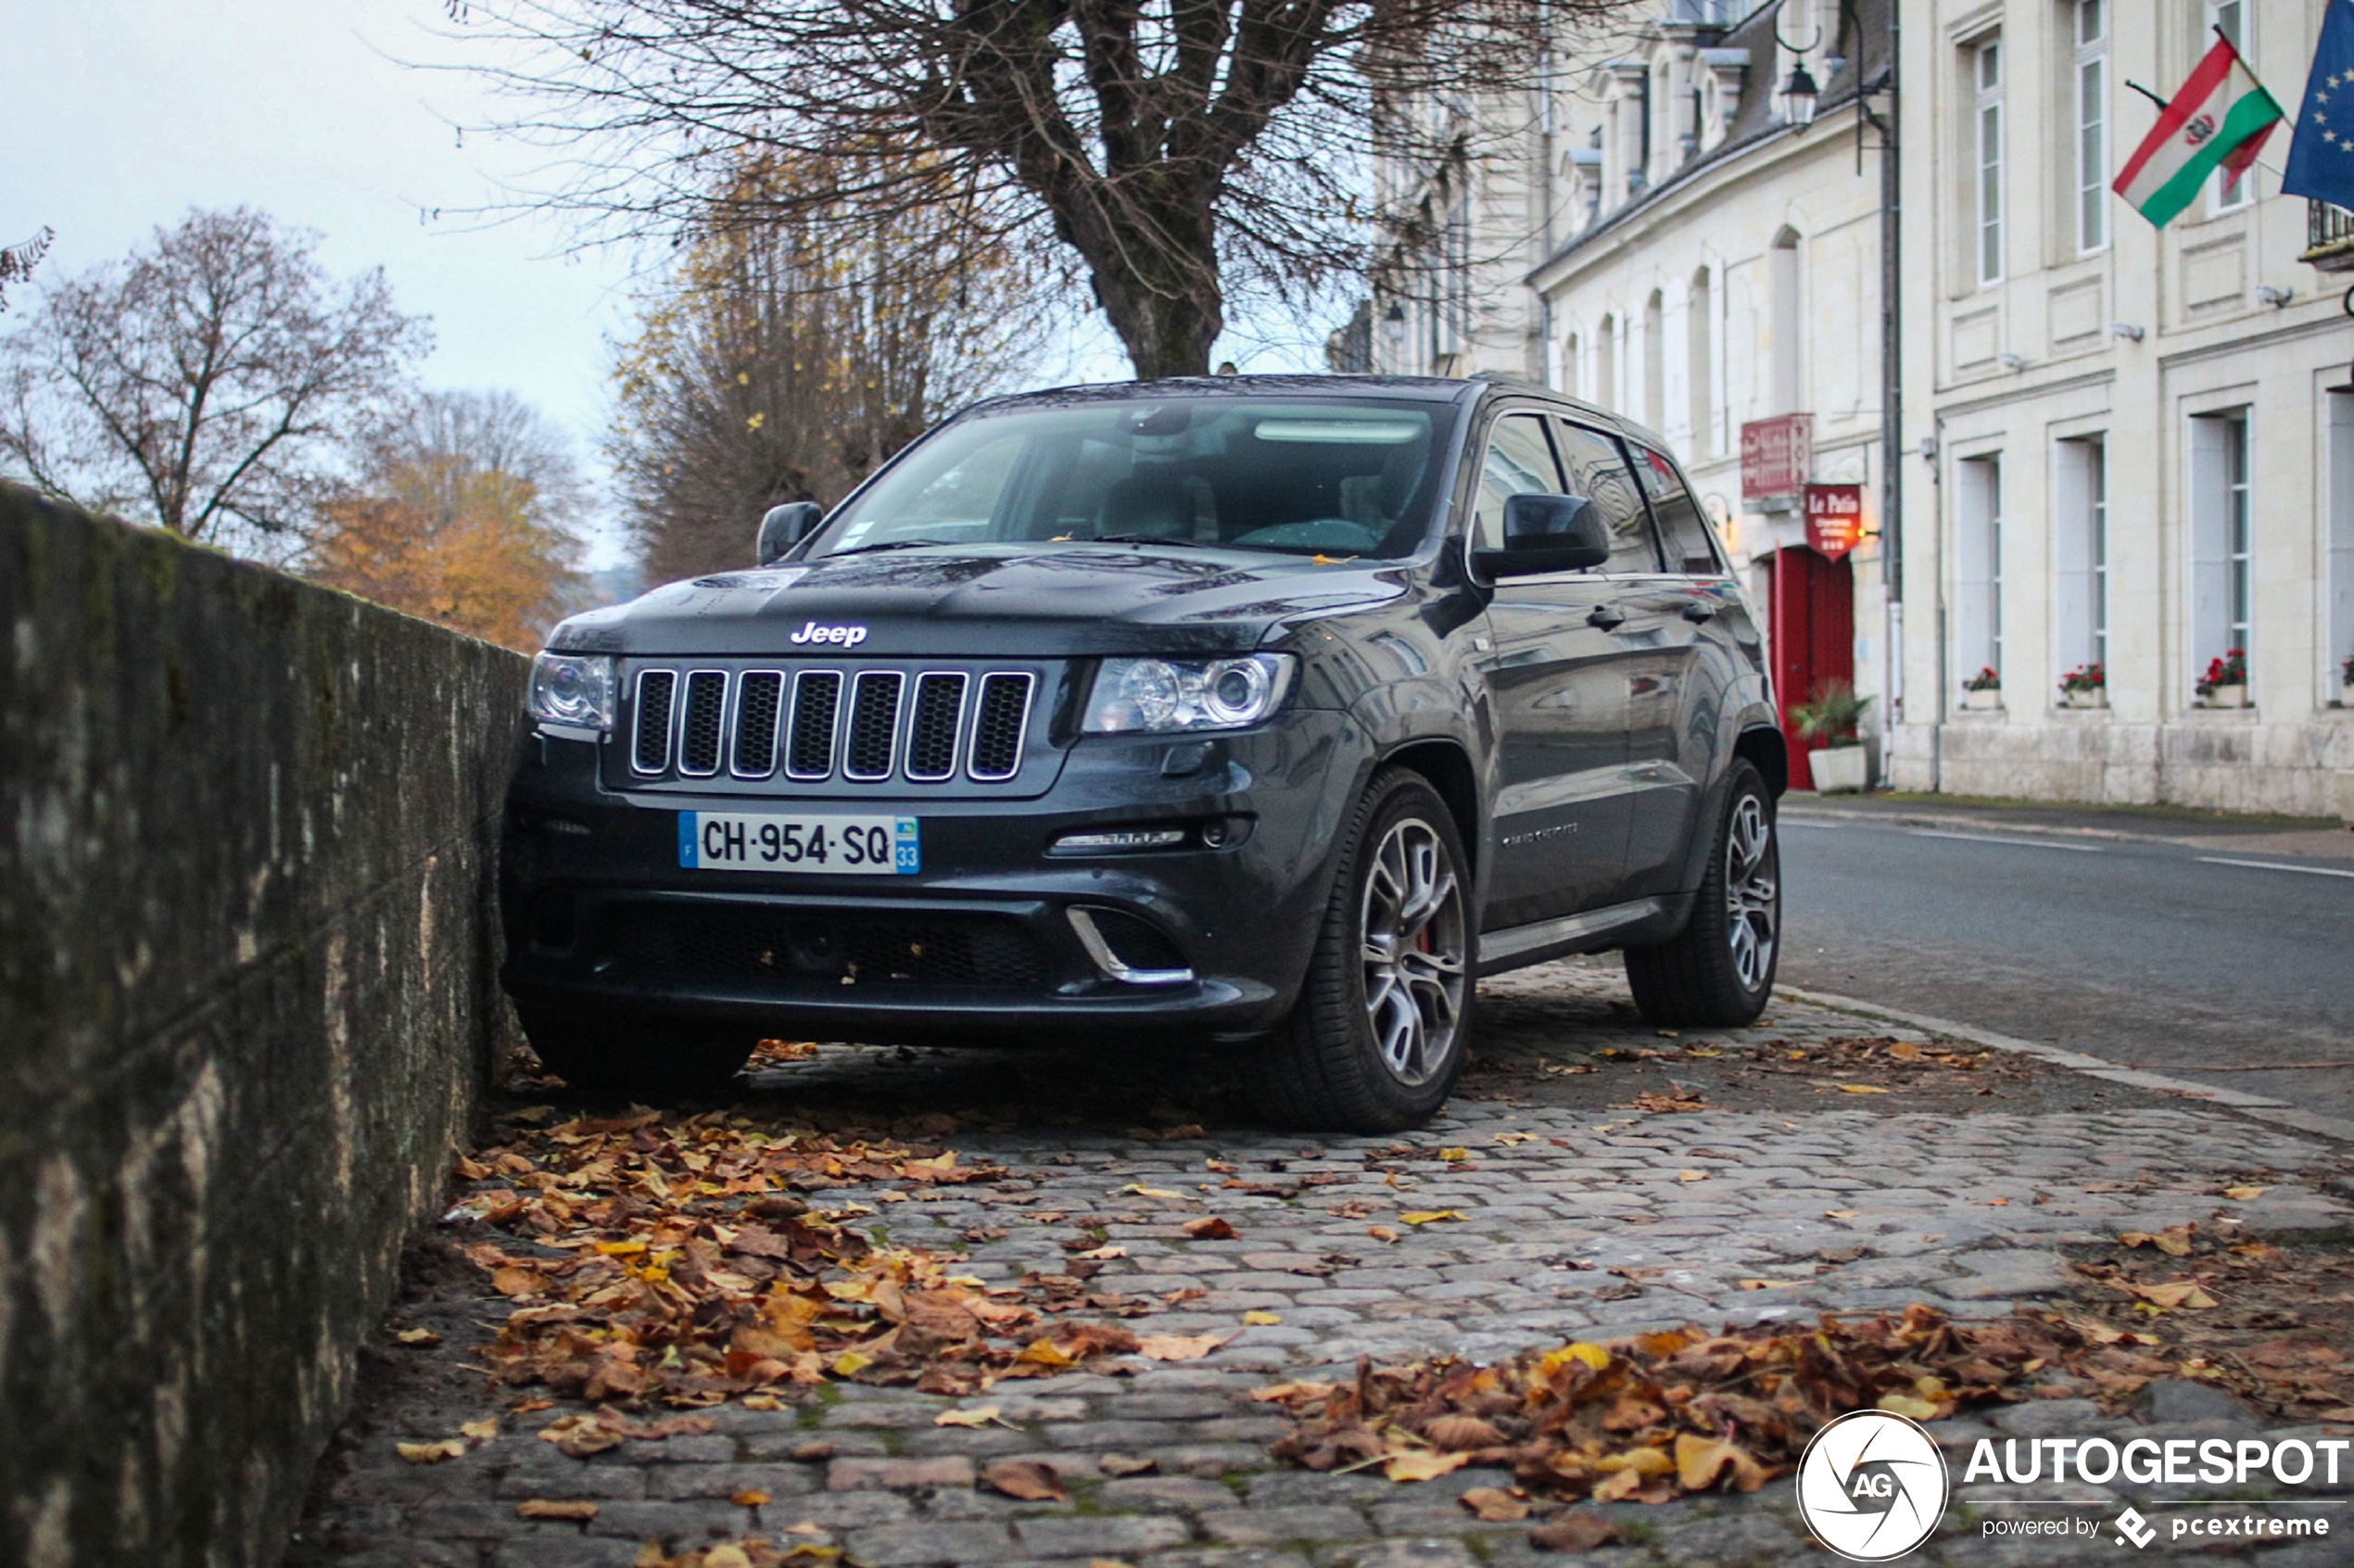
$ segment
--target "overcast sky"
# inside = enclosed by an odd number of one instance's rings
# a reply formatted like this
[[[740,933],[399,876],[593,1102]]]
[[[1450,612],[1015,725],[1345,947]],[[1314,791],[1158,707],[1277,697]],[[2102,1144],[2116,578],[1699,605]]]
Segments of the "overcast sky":
[[[9,148],[0,168],[0,245],[51,225],[57,234],[42,273],[70,273],[122,254],[191,209],[252,205],[284,222],[323,232],[322,260],[338,275],[382,264],[402,310],[432,317],[437,345],[420,374],[433,387],[513,389],[565,428],[591,474],[602,473],[595,449],[606,415],[607,339],[626,325],[631,255],[614,249],[578,251],[565,224],[545,217],[489,222],[460,212],[508,200],[545,159],[542,152],[450,128],[495,120],[500,108],[469,74],[412,70],[399,62],[464,59],[463,46],[445,40],[441,0],[77,0],[66,5],[8,4]],[[597,564],[616,553],[609,537],[596,548]]]
[[[453,128],[490,125],[511,112],[470,72],[415,69],[480,59],[437,0],[83,0],[57,6],[4,0],[10,145],[0,158],[0,245],[13,244],[48,224],[57,234],[42,274],[61,276],[120,256],[193,208],[257,207],[285,223],[322,232],[321,259],[338,275],[382,264],[401,309],[432,317],[437,347],[420,372],[430,387],[513,389],[567,430],[589,474],[603,475],[597,447],[608,412],[608,341],[627,327],[634,255],[614,247],[581,249],[576,231],[557,216],[468,217],[552,183],[546,150]],[[1240,322],[1218,350],[1248,370],[1321,369],[1316,335],[1281,326],[1263,337]],[[1057,380],[1124,375],[1124,360],[1098,325],[1046,370]],[[621,553],[611,518],[601,518],[591,564],[607,564]]]

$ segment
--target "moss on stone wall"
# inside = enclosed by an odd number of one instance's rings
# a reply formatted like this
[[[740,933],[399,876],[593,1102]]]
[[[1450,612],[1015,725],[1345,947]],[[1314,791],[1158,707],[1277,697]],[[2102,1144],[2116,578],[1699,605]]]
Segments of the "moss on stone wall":
[[[496,988],[491,854],[526,667],[514,654],[154,532],[78,513],[0,484],[0,627],[8,681],[0,703],[0,1562],[261,1565],[274,1561],[349,1385],[353,1350],[389,1298],[403,1235],[432,1211],[507,1015]]]

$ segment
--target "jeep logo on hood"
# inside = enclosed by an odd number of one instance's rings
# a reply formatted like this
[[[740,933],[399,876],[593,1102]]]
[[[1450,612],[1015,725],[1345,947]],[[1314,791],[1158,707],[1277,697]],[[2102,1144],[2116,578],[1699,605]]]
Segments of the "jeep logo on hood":
[[[804,627],[790,635],[789,640],[795,644],[829,644],[854,648],[864,641],[869,633],[867,627],[860,625],[826,626],[813,620],[805,624]]]

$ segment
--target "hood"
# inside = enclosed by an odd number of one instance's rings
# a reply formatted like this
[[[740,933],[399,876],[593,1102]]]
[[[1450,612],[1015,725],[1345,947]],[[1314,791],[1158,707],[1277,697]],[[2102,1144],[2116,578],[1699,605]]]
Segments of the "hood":
[[[659,588],[633,602],[573,617],[556,628],[549,646],[559,651],[659,655],[840,656],[851,648],[867,656],[1019,656],[1243,651],[1259,647],[1289,620],[1395,597],[1404,591],[1404,568],[1216,550],[1158,550],[1148,547],[1009,545],[955,550],[935,548],[841,557],[698,578]]]

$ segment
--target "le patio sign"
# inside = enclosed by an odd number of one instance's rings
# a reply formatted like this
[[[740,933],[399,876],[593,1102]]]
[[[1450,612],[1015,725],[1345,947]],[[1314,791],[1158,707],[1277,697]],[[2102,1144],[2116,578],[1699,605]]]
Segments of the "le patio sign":
[[[1807,543],[1815,550],[1835,561],[1842,557],[1858,545],[1863,535],[1862,486],[1855,484],[1810,484],[1803,486],[1803,507]]]
[[[1811,468],[1811,414],[1793,413],[1741,424],[1741,489],[1744,501],[1798,495]]]

